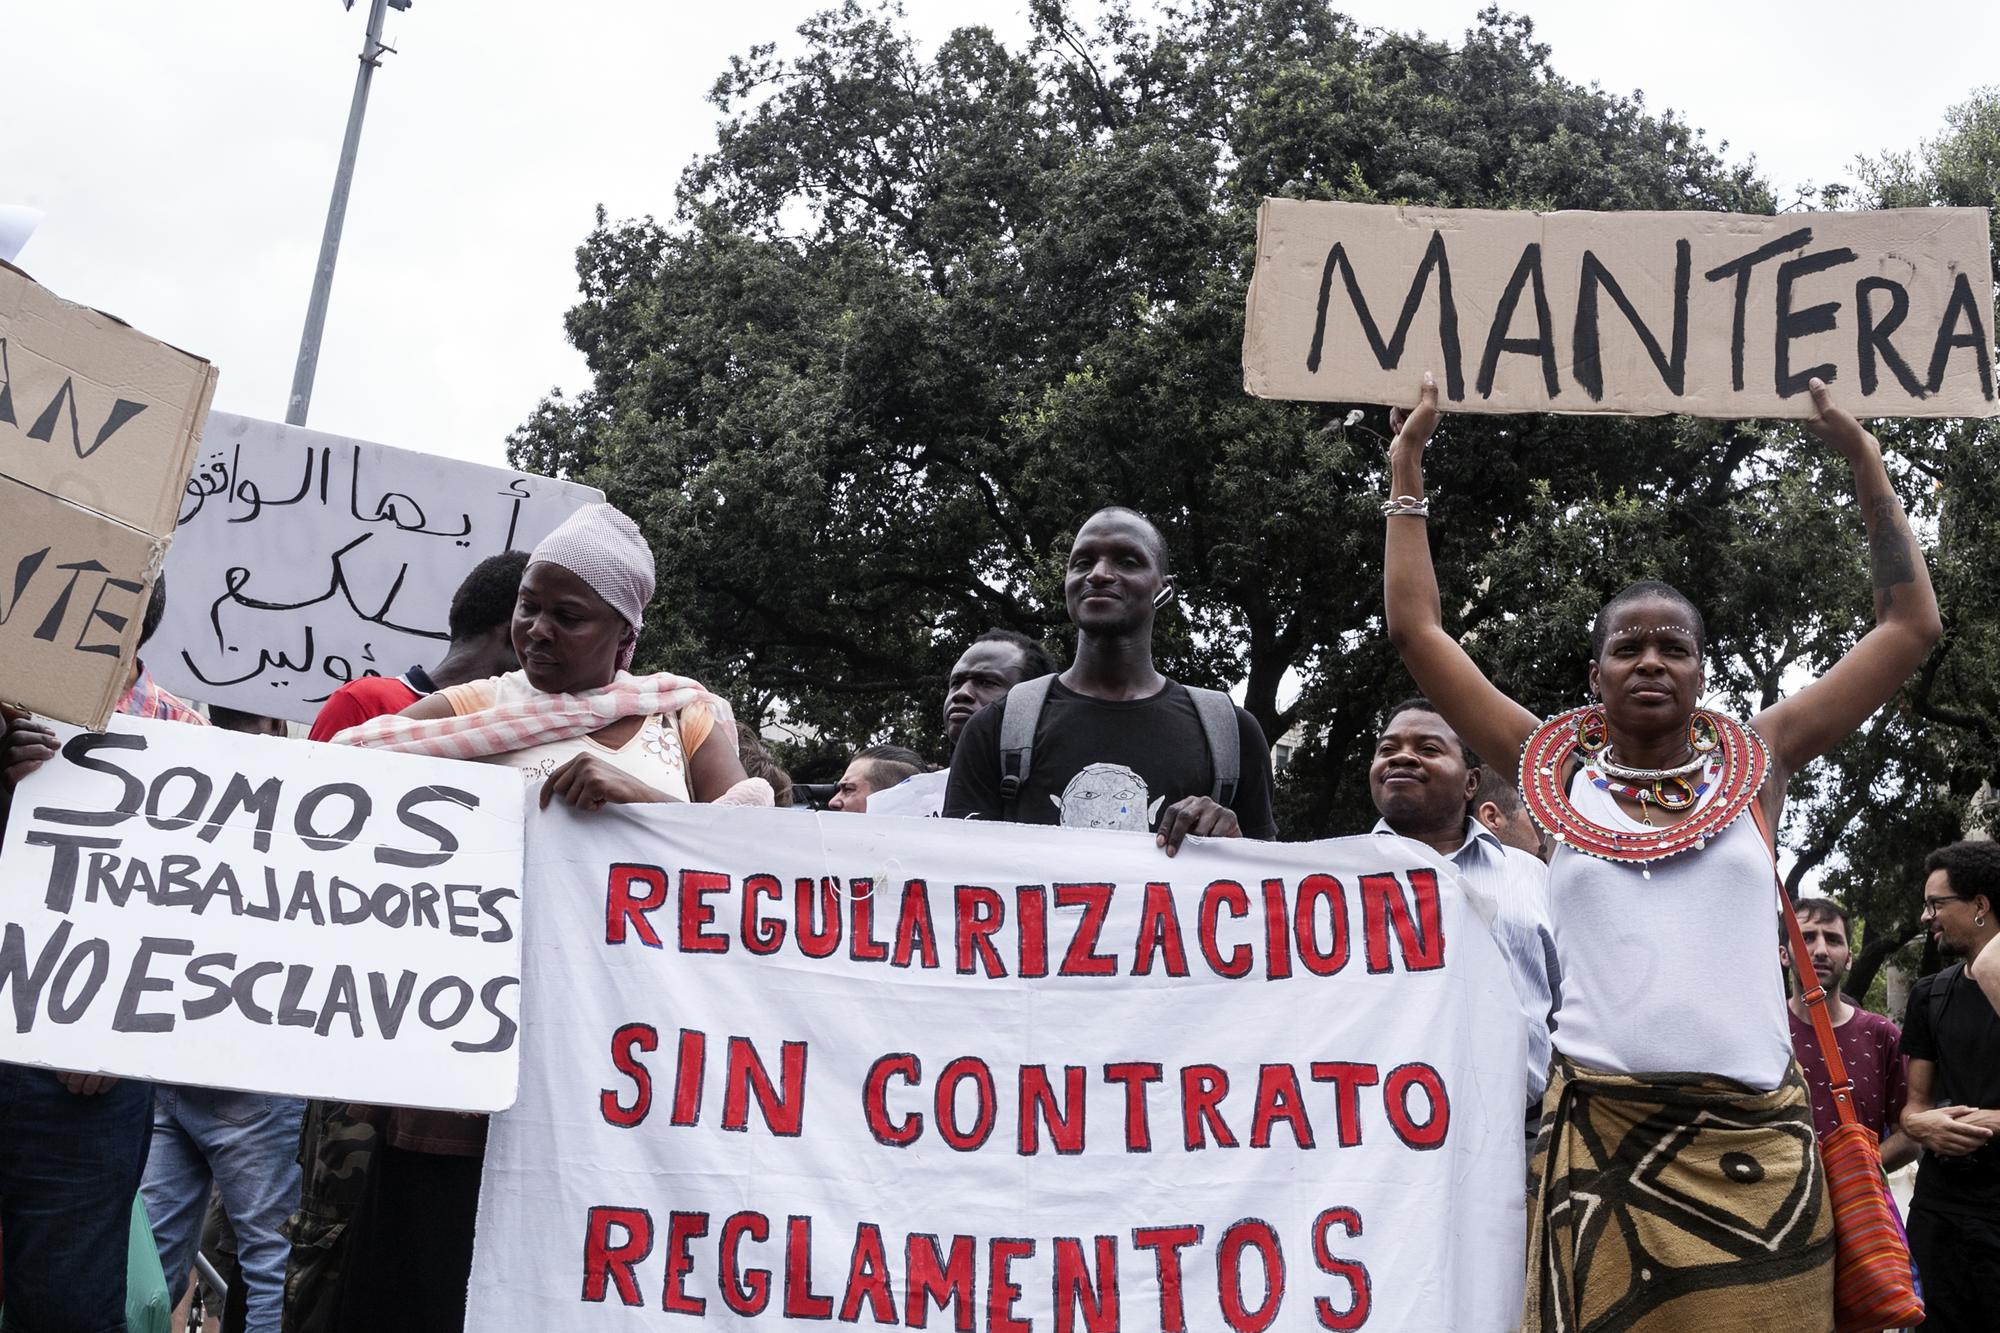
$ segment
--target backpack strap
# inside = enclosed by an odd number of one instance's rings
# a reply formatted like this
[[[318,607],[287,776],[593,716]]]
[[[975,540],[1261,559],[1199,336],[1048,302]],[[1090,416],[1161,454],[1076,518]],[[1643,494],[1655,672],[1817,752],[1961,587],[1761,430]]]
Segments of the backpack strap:
[[[1014,821],[1020,791],[1031,770],[1034,741],[1040,716],[1055,675],[1051,674],[1013,685],[1006,696],[1000,736],[1002,819]]]
[[[1241,748],[1235,705],[1226,693],[1194,686],[1185,686],[1196,708],[1207,742],[1214,778],[1211,796],[1216,803],[1233,809],[1240,778]]]
[[[1800,998],[1805,1007],[1828,1074],[1830,1098],[1833,1102],[1838,1124],[1844,1126],[1856,1123],[1853,1105],[1852,1082],[1842,1058],[1828,1009],[1828,996],[1818,980],[1810,960],[1809,952],[1790,897],[1776,872],[1775,837],[1760,800],[1753,798],[1749,808],[1764,840],[1772,852],[1774,876],[1782,909],[1789,955],[1800,987]]]
[[[1952,964],[1938,973],[1927,997],[1927,1006],[1933,1042],[1935,1042],[1954,987],[1965,966],[1962,961]]]

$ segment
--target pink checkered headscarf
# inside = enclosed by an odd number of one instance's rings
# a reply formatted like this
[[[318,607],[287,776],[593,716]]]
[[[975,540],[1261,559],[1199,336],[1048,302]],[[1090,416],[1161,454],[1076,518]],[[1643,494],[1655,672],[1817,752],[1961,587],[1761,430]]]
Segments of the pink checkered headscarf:
[[[554,563],[576,575],[626,620],[634,632],[631,642],[621,648],[616,666],[622,672],[630,667],[646,607],[655,591],[656,571],[652,551],[634,521],[609,503],[596,503],[582,506],[533,548],[529,563]]]

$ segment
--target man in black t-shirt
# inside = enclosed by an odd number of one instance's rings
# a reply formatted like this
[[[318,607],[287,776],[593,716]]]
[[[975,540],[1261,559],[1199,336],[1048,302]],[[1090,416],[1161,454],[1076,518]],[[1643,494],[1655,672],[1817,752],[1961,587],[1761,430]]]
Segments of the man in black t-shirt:
[[[1209,732],[1190,690],[1158,673],[1151,657],[1154,614],[1174,595],[1162,537],[1149,520],[1129,509],[1109,508],[1094,514],[1077,533],[1064,577],[1066,608],[1079,633],[1075,663],[1050,683],[1033,735],[1032,762],[1011,801],[1004,792],[1002,741],[1008,698],[986,707],[967,721],[954,750],[943,814],[953,818],[1010,819],[1015,822],[1156,832],[1156,842],[1173,855],[1187,834],[1275,839],[1268,746],[1257,722],[1240,708],[1232,708],[1238,780],[1227,805],[1214,800],[1216,770],[1210,752]]]
[[[1903,1029],[1902,1050],[1909,1060],[1909,1097],[1901,1119],[1902,1129],[1924,1148],[1907,1228],[1911,1247],[1923,1286],[1927,1309],[1924,1333],[1991,1332],[2000,1295],[2000,1121],[2000,941],[2000,843],[1960,841],[1927,857],[1923,915],[1943,951],[1964,961],[1920,980],[1911,992]]]

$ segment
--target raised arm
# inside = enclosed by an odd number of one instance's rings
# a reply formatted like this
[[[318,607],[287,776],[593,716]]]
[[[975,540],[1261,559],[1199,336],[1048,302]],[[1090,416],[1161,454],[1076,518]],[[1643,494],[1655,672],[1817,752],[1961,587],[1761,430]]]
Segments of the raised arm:
[[[1847,412],[1836,405],[1822,380],[1809,381],[1814,411],[1805,424],[1814,435],[1840,452],[1851,465],[1868,541],[1876,625],[1819,679],[1758,715],[1753,724],[1769,746],[1781,777],[1789,776],[1846,738],[1892,697],[1899,686],[1920,666],[1943,630],[1925,562],[1887,475],[1878,440]],[[1766,790],[1783,790],[1780,782]]]
[[[1996,935],[1993,939],[1989,940],[1967,964],[1967,975],[1971,976],[1996,1012],[2000,1012],[2000,935]]]
[[[1426,520],[1409,514],[1386,518],[1384,593],[1388,635],[1418,687],[1449,725],[1484,760],[1509,769],[1537,723],[1535,716],[1497,689],[1444,627]],[[1392,411],[1391,427],[1397,432],[1390,448],[1390,495],[1392,502],[1405,497],[1419,501],[1425,498],[1421,456],[1438,423],[1437,388],[1427,373],[1418,406],[1406,417]]]

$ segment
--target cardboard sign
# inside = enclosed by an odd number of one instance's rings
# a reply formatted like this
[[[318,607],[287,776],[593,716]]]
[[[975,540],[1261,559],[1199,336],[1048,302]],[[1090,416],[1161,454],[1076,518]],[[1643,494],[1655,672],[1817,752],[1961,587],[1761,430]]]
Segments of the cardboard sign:
[[[488,1112],[512,1104],[518,1060],[522,795],[511,768],[252,736],[180,723],[117,716],[106,733],[69,732],[59,756],[18,786],[0,855],[0,1057],[15,1063],[298,1096]]]
[[[1803,417],[1811,412],[1807,381],[1817,375],[1856,416],[1983,417],[1996,413],[1990,237],[1985,209],[1926,209],[1761,216],[1691,212],[1518,212],[1413,208],[1265,199],[1260,214],[1257,263],[1248,301],[1243,357],[1246,390],[1262,397],[1411,405],[1425,370],[1434,374],[1446,412],[1684,413],[1712,417]]]
[[[64,721],[101,727],[122,695],[140,631],[142,615],[173,528],[179,499],[217,380],[211,364],[146,336],[105,314],[63,301],[6,263],[0,263],[0,516],[0,699]]]
[[[180,505],[178,536],[167,565],[171,592],[165,620],[147,655],[148,666],[166,687],[192,697],[270,716],[309,723],[330,692],[359,675],[397,675],[414,664],[429,667],[444,654],[451,596],[479,560],[512,549],[528,550],[580,506],[604,499],[592,488],[218,412],[212,416]]]
[[[1141,834],[681,806],[550,812],[531,821],[522,1100],[492,1128],[484,1169],[467,1328],[657,1329],[663,1314],[772,1328],[1102,1329],[1507,1329],[1517,1320],[1523,1280],[1525,1027],[1483,901],[1420,845],[1376,836],[1300,845],[1192,840],[1171,860]]]

